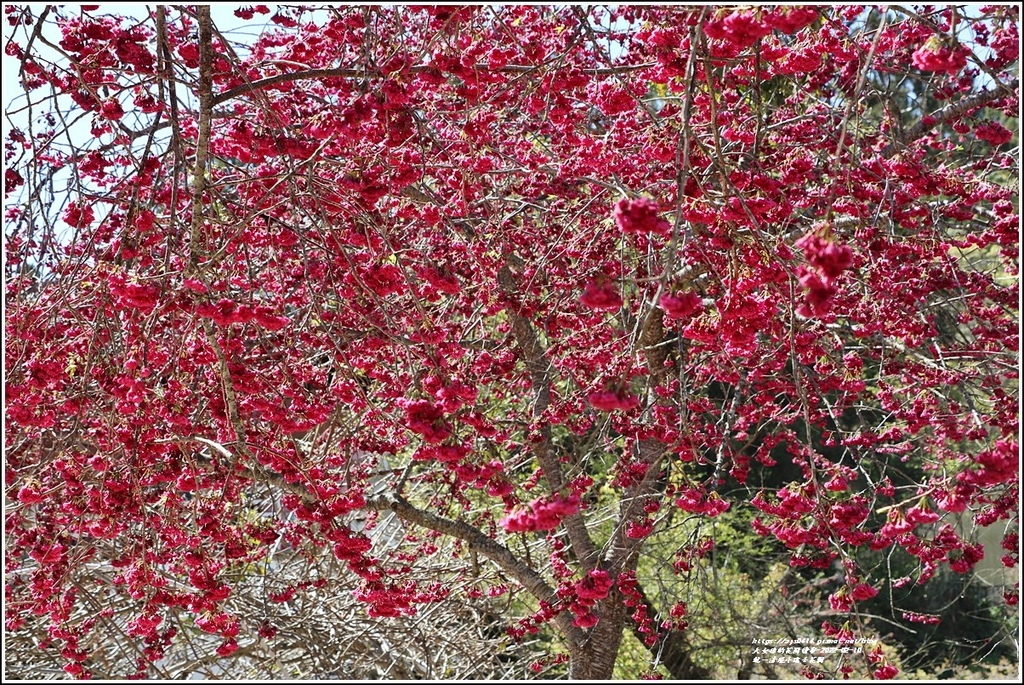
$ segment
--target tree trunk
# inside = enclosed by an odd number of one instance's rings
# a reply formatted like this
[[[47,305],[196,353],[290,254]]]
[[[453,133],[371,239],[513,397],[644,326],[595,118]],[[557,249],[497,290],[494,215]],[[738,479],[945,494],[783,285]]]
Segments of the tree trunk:
[[[624,598],[618,588],[614,588],[607,597],[597,603],[593,610],[599,616],[599,622],[590,630],[581,645],[574,649],[570,648],[570,664],[569,675],[572,680],[611,680],[623,635],[623,631],[627,617],[626,608],[623,602]]]

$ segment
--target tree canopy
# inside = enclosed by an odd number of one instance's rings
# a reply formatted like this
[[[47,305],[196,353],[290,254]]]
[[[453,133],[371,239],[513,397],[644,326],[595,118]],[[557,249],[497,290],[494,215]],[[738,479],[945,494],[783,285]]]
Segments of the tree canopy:
[[[438,636],[459,626],[434,610],[446,601],[523,644],[541,634],[552,641],[533,672],[606,680],[635,634],[650,672],[695,679],[713,672],[695,648],[727,599],[706,589],[709,576],[727,568],[752,601],[744,620],[766,628],[754,638],[826,638],[844,651],[770,667],[746,634],[735,674],[894,677],[900,660],[872,609],[913,633],[941,622],[941,608],[921,609],[931,583],[970,576],[987,555],[978,535],[995,530],[996,562],[1015,570],[1018,559],[1019,359],[1018,8],[1001,6],[243,6],[225,23],[207,6],[153,6],[128,17],[115,6],[6,6],[5,60],[16,62],[24,94],[9,105],[5,153],[5,623],[9,636],[33,634],[70,676],[158,675],[178,642],[197,634],[224,660],[272,645],[301,597],[353,596],[373,625],[404,625],[421,616]],[[114,640],[129,647],[119,662],[97,657]],[[1017,605],[1017,587],[1000,588],[998,611]]]

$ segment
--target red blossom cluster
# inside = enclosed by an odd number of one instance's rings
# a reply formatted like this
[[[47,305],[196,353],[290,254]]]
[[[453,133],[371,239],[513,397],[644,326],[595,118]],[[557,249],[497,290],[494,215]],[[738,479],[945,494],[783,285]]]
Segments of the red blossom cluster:
[[[676,553],[676,559],[673,564],[673,568],[679,573],[685,573],[691,570],[715,548],[714,540],[709,537],[703,537],[692,544],[684,547]]]
[[[996,54],[994,59],[989,61],[988,66],[997,67],[1010,63],[1019,58],[1020,45],[1019,40],[1019,29],[1016,22],[1005,22],[995,29],[989,44]]]
[[[675,502],[676,506],[684,511],[701,514],[711,517],[717,516],[729,510],[731,504],[724,500],[715,492],[705,495],[701,490],[694,488],[689,488],[682,490]]]
[[[406,418],[406,426],[412,431],[421,435],[428,444],[433,445],[440,444],[450,436],[452,432],[444,417],[444,411],[439,407],[424,399],[414,400],[400,399],[397,404],[405,410]]]
[[[617,311],[623,306],[623,301],[620,295],[614,288],[607,284],[601,284],[597,282],[590,282],[585,286],[584,291],[580,299],[581,303],[590,309],[597,311],[605,311],[612,312]]]
[[[266,15],[270,13],[270,9],[265,5],[256,5],[254,6],[244,6],[234,11],[235,16],[244,20],[252,20],[256,14]]]
[[[1019,535],[1016,533],[1008,533],[1004,538],[1001,544],[1002,548],[1009,553],[1001,557],[1001,563],[1008,568],[1015,568],[1019,562],[1020,547],[1019,542]]]
[[[509,626],[507,630],[508,634],[515,639],[519,639],[528,634],[535,634],[540,631],[540,627],[549,622],[561,612],[555,605],[549,602],[541,601],[539,610],[531,616],[521,619],[514,625]]]
[[[545,531],[557,528],[563,519],[580,511],[580,498],[576,495],[562,497],[558,496],[546,499],[540,498],[531,501],[528,506],[520,507],[501,519],[500,524],[504,529],[510,532]]]
[[[674,295],[666,293],[659,298],[659,304],[669,318],[681,320],[685,321],[701,307],[702,302],[700,296],[696,293],[691,291]]]
[[[588,394],[587,399],[591,406],[599,410],[608,412],[618,410],[627,411],[638,406],[640,402],[639,397],[624,387],[616,387],[618,388],[596,391]]]
[[[369,581],[354,593],[356,598],[368,605],[368,615],[372,617],[392,618],[407,614],[415,613],[414,603],[417,592],[415,585],[408,583],[400,584],[390,583],[380,580]]]
[[[641,234],[668,235],[671,231],[671,224],[660,216],[658,204],[650,198],[643,197],[635,199],[624,198],[616,203],[613,210],[613,218],[619,230],[626,234]]]
[[[914,66],[924,71],[945,72],[954,77],[964,68],[967,62],[968,52],[958,44],[948,45],[938,36],[934,36],[913,52],[912,61]]]
[[[1012,132],[998,122],[991,121],[984,122],[975,127],[974,133],[977,138],[995,146],[1002,145],[1011,141],[1013,136]]]
[[[902,618],[911,622],[929,625],[938,625],[941,621],[941,617],[934,615],[908,611],[902,611],[901,614]]]
[[[566,602],[569,610],[574,615],[573,624],[577,627],[586,629],[596,626],[599,619],[591,610],[595,603],[605,598],[616,583],[604,569],[592,569],[583,578],[570,585],[565,585],[559,588],[558,594],[561,599]]]
[[[69,204],[62,217],[63,221],[73,228],[84,228],[92,224],[95,215],[92,207],[79,201],[76,201]]]
[[[863,583],[858,583],[853,585],[845,585],[836,592],[829,595],[829,603],[831,608],[835,611],[842,612],[849,612],[853,607],[854,602],[868,600],[878,595],[878,589],[870,585]]]
[[[722,40],[738,48],[745,48],[754,45],[757,41],[771,33],[771,27],[759,17],[759,13],[751,10],[736,10],[718,18],[707,21],[704,25],[704,32],[710,38]],[[800,24],[799,18],[793,25]]]
[[[651,646],[657,643],[658,633],[654,618],[649,613],[647,605],[644,601],[638,585],[635,572],[628,572],[620,575],[616,581],[616,585],[623,598],[622,602],[625,607],[633,609],[630,619],[635,623],[639,632],[644,635],[643,639],[644,645]]]
[[[223,298],[215,303],[197,305],[195,310],[198,315],[209,318],[222,327],[235,323],[246,323],[253,322],[262,328],[273,331],[281,329],[289,323],[288,317],[275,315],[272,309],[264,305],[251,306],[243,304],[238,304],[229,298]],[[153,293],[154,298],[157,293]]]
[[[802,249],[807,260],[814,269],[809,269],[802,266],[798,268],[798,275],[801,285],[807,289],[806,303],[797,310],[803,316],[821,316],[829,312],[832,299],[838,291],[836,283],[839,276],[853,265],[853,251],[847,246],[834,244],[814,234],[807,234],[796,242],[796,246]]]
[[[818,19],[819,15],[817,8],[806,6],[782,6],[769,13],[765,17],[765,22],[773,28],[787,34],[792,34],[809,25]]]
[[[973,460],[974,465],[979,468],[967,468],[957,476],[958,482],[980,488],[984,488],[1011,481],[1019,477],[1020,469],[1020,452],[1019,443],[1015,440],[997,440],[992,448],[981,451]]]

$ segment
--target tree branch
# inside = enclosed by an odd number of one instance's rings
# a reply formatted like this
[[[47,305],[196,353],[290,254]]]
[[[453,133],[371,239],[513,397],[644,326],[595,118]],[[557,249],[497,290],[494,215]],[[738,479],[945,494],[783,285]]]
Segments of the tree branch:
[[[677,630],[668,630],[659,634],[658,641],[648,647],[644,641],[648,636],[640,631],[640,625],[634,621],[630,621],[634,635],[667,670],[675,680],[705,680],[710,678],[710,671],[694,663],[690,654],[690,647],[685,637],[685,633]],[[639,584],[636,590],[647,610],[647,615],[653,618],[659,614]]]
[[[464,522],[445,518],[417,508],[399,495],[388,493],[367,499],[366,508],[377,510],[389,510],[405,521],[462,540],[468,544],[470,550],[481,554],[492,561],[503,571],[513,578],[538,600],[554,605],[560,601],[554,589],[535,570],[519,559],[506,547],[486,535],[478,529]],[[572,624],[572,614],[561,611],[554,620],[568,641],[574,645],[582,644],[585,638],[583,631]]]
[[[533,418],[539,421],[549,404],[552,379],[551,368],[544,349],[530,320],[521,314],[515,301],[518,295],[518,289],[512,272],[506,262],[498,272],[499,285],[510,302],[506,309],[512,324],[513,334],[524,356],[534,392]],[[563,519],[574,552],[584,570],[588,571],[596,567],[599,558],[597,549],[589,535],[582,517],[578,512]],[[541,428],[542,439],[532,444],[532,448],[552,492],[560,491],[566,485],[557,454],[552,453],[550,425],[545,420]]]
[[[195,163],[192,184],[192,204],[190,252],[188,272],[193,273],[197,270],[201,247],[201,233],[203,225],[204,209],[203,197],[206,186],[206,169],[211,130],[213,101],[212,90],[213,51],[212,42],[212,20],[209,6],[199,6],[198,18],[200,55],[199,76],[199,116]]]
[[[238,96],[284,83],[301,80],[309,80],[323,78],[352,78],[385,77],[379,70],[371,70],[359,68],[340,68],[331,68],[309,69],[278,74],[236,86],[217,95],[213,101],[214,105],[221,104]],[[472,70],[514,74],[528,74],[539,70],[549,65],[507,65],[498,69],[491,69],[485,65],[475,65]],[[617,67],[582,69],[583,74],[608,75],[625,73],[650,68],[657,65],[655,63]],[[404,70],[407,73],[422,73],[437,68],[432,65],[413,65]]]
[[[288,481],[281,475],[252,460],[252,465],[239,464],[238,461],[227,447],[209,439],[197,436],[190,437],[180,437],[158,440],[154,442],[197,442],[213,449],[227,459],[229,464],[234,464],[234,472],[254,482],[264,483],[281,491],[294,494],[310,504],[315,502],[319,499],[311,490],[301,483]],[[200,453],[195,455],[197,459],[205,464],[213,464],[212,458]]]
[[[1019,86],[1019,79],[1015,79],[1008,84],[997,83],[995,88],[977,93],[957,102],[948,105],[931,116],[931,118],[925,117],[909,128],[893,142],[886,146],[881,153],[884,158],[889,158],[901,148],[905,147],[922,136],[933,128],[950,120],[955,119],[975,109],[982,107],[999,98],[1015,94]]]
[[[638,447],[640,461],[647,464],[647,470],[642,480],[626,489],[620,502],[620,512],[616,527],[605,546],[606,568],[616,575],[626,571],[634,570],[639,549],[643,543],[643,539],[631,539],[626,534],[629,524],[644,515],[644,505],[650,497],[657,493],[660,474],[659,464],[667,449],[661,441],[653,439],[640,440]]]

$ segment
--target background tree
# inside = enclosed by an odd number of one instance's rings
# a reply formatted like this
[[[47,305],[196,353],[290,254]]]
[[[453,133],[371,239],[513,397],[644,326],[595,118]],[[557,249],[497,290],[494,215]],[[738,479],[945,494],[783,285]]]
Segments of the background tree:
[[[968,574],[984,556],[978,531],[999,526],[1009,568],[1016,565],[1018,498],[1017,327],[1019,226],[1016,143],[1018,16],[1011,5],[979,9],[823,7],[242,7],[234,13],[254,31],[221,32],[207,7],[159,7],[129,18],[96,7],[5,7],[14,36],[5,44],[27,92],[6,141],[6,627],[16,635],[43,620],[68,674],[88,675],[92,648],[114,632],[146,646],[130,669],[155,674],[186,616],[224,658],[245,647],[241,625],[258,623],[266,640],[288,619],[249,614],[262,597],[250,574],[270,575],[282,546],[311,569],[262,588],[264,605],[309,589],[353,590],[369,616],[398,623],[457,596],[503,598],[506,631],[519,640],[551,624],[561,647],[534,667],[596,680],[611,677],[628,627],[650,651],[650,663],[681,679],[709,676],[687,635],[720,612],[702,574],[719,572],[719,554],[737,554],[760,614],[794,635],[825,634],[855,648],[851,654],[785,668],[807,673],[895,675],[892,650],[852,639],[878,635],[862,607],[885,590],[900,622],[932,624],[937,617],[899,608],[936,573]],[[789,568],[751,569],[751,538],[726,532],[748,525]],[[738,674],[778,674],[744,645]],[[796,596],[810,587],[829,608],[807,612]]]

